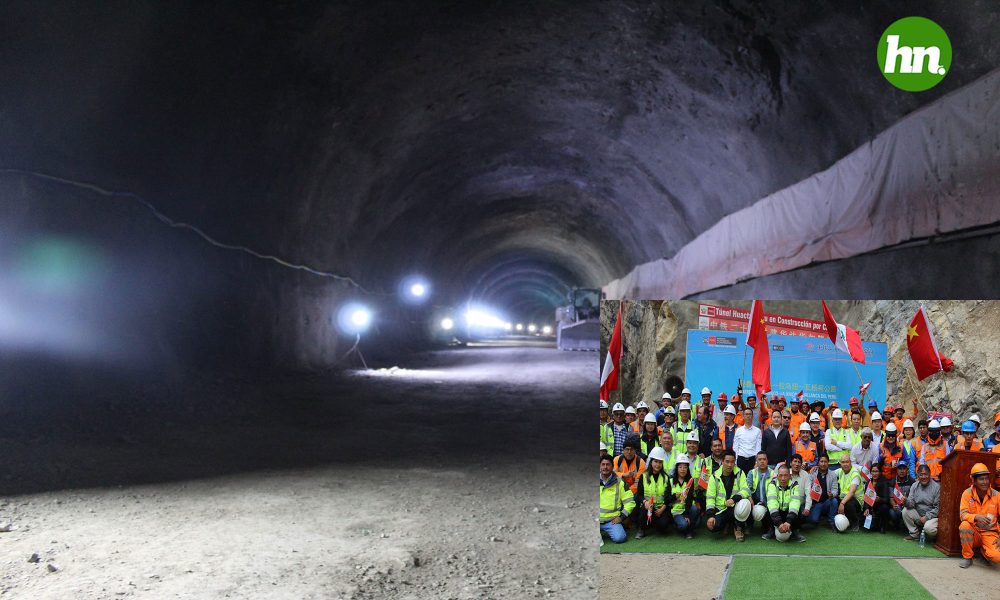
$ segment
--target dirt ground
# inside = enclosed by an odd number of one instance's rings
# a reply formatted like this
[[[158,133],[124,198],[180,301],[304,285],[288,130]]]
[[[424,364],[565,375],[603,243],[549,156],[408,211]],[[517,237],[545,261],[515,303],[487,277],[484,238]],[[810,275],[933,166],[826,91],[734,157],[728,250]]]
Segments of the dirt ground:
[[[899,559],[898,562],[933,595],[938,599],[955,598],[995,598],[1000,596],[1000,565],[986,566],[978,556],[974,560],[973,565],[967,569],[961,569],[959,565],[960,559],[942,560],[910,559]]]
[[[0,501],[0,522],[11,522],[16,530],[0,534],[0,596],[6,599],[203,598],[588,598],[597,594],[597,537],[593,519],[591,444],[580,432],[591,425],[593,413],[580,398],[591,398],[598,371],[597,353],[564,353],[545,347],[483,347],[418,354],[400,368],[339,377],[286,377],[255,382],[232,377],[194,379],[165,388],[124,382],[111,391],[82,381],[56,412],[44,380],[39,380],[37,410],[11,411],[11,397],[5,398]]]
[[[598,600],[632,600],[638,598],[642,600],[713,600],[718,597],[723,578],[731,560],[725,556],[704,556],[637,554],[601,554],[599,558],[600,581]],[[683,577],[671,577],[671,573],[685,573]],[[691,573],[699,573],[699,577],[691,577]],[[649,585],[655,580],[657,585]],[[655,573],[655,579],[649,577]]]

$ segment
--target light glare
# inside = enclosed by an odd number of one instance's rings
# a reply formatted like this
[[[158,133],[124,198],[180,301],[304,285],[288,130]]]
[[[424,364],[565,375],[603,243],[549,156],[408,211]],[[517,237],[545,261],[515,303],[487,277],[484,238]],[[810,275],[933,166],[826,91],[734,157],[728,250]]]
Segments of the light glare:
[[[441,328],[444,330],[451,330],[454,326],[454,321],[450,318],[444,318],[441,322]]]

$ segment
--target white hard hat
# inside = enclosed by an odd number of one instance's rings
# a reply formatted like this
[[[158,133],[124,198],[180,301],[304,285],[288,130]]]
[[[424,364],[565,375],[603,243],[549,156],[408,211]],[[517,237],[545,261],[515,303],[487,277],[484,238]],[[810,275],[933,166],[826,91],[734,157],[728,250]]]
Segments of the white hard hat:
[[[750,517],[752,509],[752,504],[749,499],[743,498],[735,505],[734,512],[737,521],[745,521]]]
[[[658,460],[666,462],[668,457],[665,450],[659,446],[655,446],[650,452],[648,456],[648,460]]]
[[[755,522],[760,522],[766,517],[768,513],[766,507],[762,504],[758,504],[753,506],[752,512],[753,518]]]
[[[785,532],[781,532],[776,529],[775,534],[775,538],[780,542],[785,542],[789,540],[791,536],[791,531]]]
[[[845,515],[841,514],[837,514],[834,518],[834,522],[835,526],[838,531],[843,532],[849,528],[850,524],[849,519]]]
[[[885,431],[888,433],[896,433],[897,429],[896,425],[892,422],[890,422],[886,427]]]
[[[636,409],[647,409],[648,411],[648,405],[645,401],[641,401],[636,404]]]
[[[625,409],[625,413],[628,414],[633,414],[633,415],[637,413],[636,408],[630,405],[626,408]]]
[[[691,410],[691,405],[690,403],[686,401],[682,401],[679,405],[678,410]]]
[[[701,391],[701,395],[707,395],[705,394],[711,395],[711,390],[707,387],[703,387]]]
[[[600,400],[600,409],[608,409],[608,404],[604,399]]]
[[[665,393],[661,396],[661,400],[671,400],[673,399],[670,393]]]
[[[810,431],[811,433],[811,428],[806,422],[802,422],[799,427],[799,431]]]
[[[643,422],[646,423],[651,423],[649,422],[655,423],[658,421],[653,413],[647,413],[644,418]]]
[[[604,442],[600,442],[600,450],[606,450],[607,448],[605,443]]]
[[[833,411],[832,418],[835,419],[842,419],[843,417],[843,412],[838,408]]]
[[[953,425],[949,417],[945,416],[941,418],[940,425],[942,427],[949,426]]]
[[[911,419],[906,419],[903,424],[903,428],[914,428],[914,425]]]
[[[687,442],[695,441],[696,442],[700,442],[700,437],[697,429],[693,429],[692,431],[687,434],[686,439]]]
[[[663,414],[669,414],[674,415],[677,413],[676,412],[674,408],[675,407],[669,406],[664,409],[663,410]]]
[[[941,423],[936,419],[932,419],[928,424],[928,428],[931,429],[938,429],[941,427]]]
[[[735,415],[736,411],[735,407],[731,404],[724,409],[724,414],[728,414]]]
[[[612,412],[624,411],[625,407],[619,402],[620,403],[615,403],[612,409]]]
[[[682,395],[686,394],[690,395],[691,393],[690,389],[685,387],[682,391],[681,394]]]
[[[686,464],[690,465],[690,459],[687,454],[680,454],[677,458],[675,462],[675,464]]]
[[[874,411],[871,416],[871,421],[878,420],[882,420],[882,416],[878,411]]]
[[[969,420],[976,422],[977,424],[981,424],[980,418],[978,414],[973,414],[970,418]]]
[[[822,420],[821,419],[818,413],[814,412],[810,414],[809,421],[810,422],[819,422]]]

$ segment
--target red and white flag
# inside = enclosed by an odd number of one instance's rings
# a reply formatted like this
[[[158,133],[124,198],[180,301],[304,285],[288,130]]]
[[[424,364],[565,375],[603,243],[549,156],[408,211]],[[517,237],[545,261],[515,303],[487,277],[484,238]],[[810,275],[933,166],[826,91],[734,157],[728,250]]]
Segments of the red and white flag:
[[[893,496],[899,504],[903,503],[906,498],[897,482],[894,486],[893,492]]]
[[[953,366],[953,361],[939,352],[937,348],[930,322],[922,305],[909,324],[907,332],[907,346],[919,380],[922,380],[939,371],[950,371]]]
[[[708,481],[709,473],[707,465],[703,464],[699,479],[699,488],[707,490],[708,486]]]
[[[689,492],[690,491],[695,480],[691,478],[684,487],[678,499],[681,502],[685,500]]]
[[[869,482],[871,479],[871,472],[868,464],[863,464],[860,468],[861,475],[865,482]]]
[[[818,475],[814,479],[810,488],[810,496],[814,502],[818,502],[822,495],[822,488]]]
[[[859,392],[862,397],[863,397],[869,388],[871,384],[871,382],[869,382],[864,384],[859,387]]]
[[[748,331],[746,344],[754,349],[752,363],[752,378],[758,397],[763,393],[771,391],[769,349],[763,308],[761,300],[754,300],[751,308],[748,326]]]
[[[877,498],[877,494],[874,485],[871,483],[869,483],[865,490],[864,499],[864,503],[870,505],[868,506],[873,506]]]
[[[824,300],[822,302],[824,317],[828,335],[835,344],[838,349],[848,353],[855,362],[865,363],[865,358],[860,337],[857,331],[842,324],[837,323]]]
[[[619,388],[619,376],[622,351],[621,328],[621,303],[619,303],[619,310],[611,339],[608,347],[608,351],[602,372],[600,388],[600,399],[606,401],[610,399],[610,392]]]

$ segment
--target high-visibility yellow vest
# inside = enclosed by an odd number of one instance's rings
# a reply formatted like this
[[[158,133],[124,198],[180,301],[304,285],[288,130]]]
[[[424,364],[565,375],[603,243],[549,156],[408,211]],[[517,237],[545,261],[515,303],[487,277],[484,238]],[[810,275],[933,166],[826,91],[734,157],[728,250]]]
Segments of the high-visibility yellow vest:
[[[738,468],[734,470],[735,478],[731,494],[727,497],[725,486],[722,480],[723,470],[717,471],[715,475],[710,475],[706,497],[706,509],[714,507],[720,513],[728,509],[725,502],[732,497],[738,495],[744,498],[749,498],[749,489],[744,472]]]
[[[608,522],[622,515],[622,511],[631,512],[635,506],[634,496],[617,475],[613,474],[606,485],[599,484],[600,507],[599,519],[602,524]]]
[[[827,438],[835,441],[838,443],[843,443],[849,441],[848,429],[841,429],[837,431],[832,428],[827,431]],[[831,464],[837,463],[841,457],[849,452],[848,450],[842,450],[838,449],[832,450],[828,443],[827,448],[827,453]]]
[[[863,501],[864,489],[860,473],[857,469],[852,467],[849,473],[845,473],[842,469],[837,472],[839,497],[842,501],[847,494],[852,484],[857,483],[857,488],[854,494],[854,498],[860,505]]]
[[[676,515],[684,513],[687,497],[683,500],[678,498],[687,485],[687,482],[681,483],[676,483],[672,481],[671,484],[671,492],[677,501],[676,501],[671,508],[671,514]],[[691,481],[691,487],[688,491],[688,497],[690,497],[694,492],[697,485],[697,479],[692,477],[688,480]]]
[[[790,513],[798,513],[800,508],[801,502],[797,481],[790,480],[787,488],[781,488],[777,479],[772,479],[767,484],[766,495],[767,493],[767,506],[768,512],[781,511],[787,511]]]
[[[642,505],[646,505],[648,500],[652,495],[654,509],[658,509],[665,504],[666,494],[671,493],[672,487],[666,472],[662,471],[657,477],[653,477],[651,473],[648,471],[642,475],[643,494],[639,501]]]

